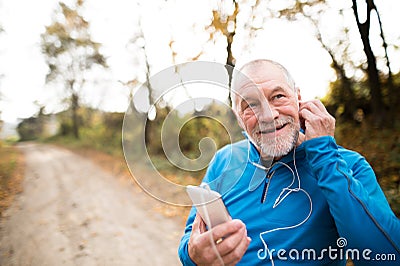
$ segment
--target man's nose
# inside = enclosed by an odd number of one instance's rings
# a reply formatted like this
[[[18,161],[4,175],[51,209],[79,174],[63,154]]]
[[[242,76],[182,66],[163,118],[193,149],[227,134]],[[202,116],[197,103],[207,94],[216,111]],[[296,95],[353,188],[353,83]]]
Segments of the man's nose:
[[[257,115],[257,120],[260,122],[271,122],[275,120],[278,116],[279,115],[276,109],[272,107],[267,103],[269,102],[265,102],[261,104],[261,107]]]

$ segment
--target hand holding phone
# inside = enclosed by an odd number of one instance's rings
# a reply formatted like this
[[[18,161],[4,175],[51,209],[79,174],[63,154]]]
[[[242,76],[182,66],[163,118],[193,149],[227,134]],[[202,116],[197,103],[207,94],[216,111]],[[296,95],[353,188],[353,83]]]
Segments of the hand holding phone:
[[[187,192],[198,212],[201,217],[209,229],[215,227],[216,225],[232,220],[222,200],[221,195],[217,192],[210,189],[208,185],[198,186],[193,186],[189,185],[186,189]]]

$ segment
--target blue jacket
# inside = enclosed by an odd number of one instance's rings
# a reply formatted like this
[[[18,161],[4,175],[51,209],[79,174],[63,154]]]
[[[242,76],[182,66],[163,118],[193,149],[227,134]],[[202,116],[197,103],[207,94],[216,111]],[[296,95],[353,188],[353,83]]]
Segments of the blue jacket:
[[[355,265],[377,265],[379,259],[386,260],[382,265],[400,265],[400,220],[393,214],[370,166],[361,155],[338,146],[333,137],[321,137],[304,142],[290,153],[272,165],[271,169],[262,169],[259,165],[260,157],[258,152],[249,140],[245,140],[226,146],[217,152],[208,169],[203,181],[209,184],[212,189],[219,192],[232,217],[243,221],[252,240],[239,265],[345,265],[346,256],[353,258]],[[179,256],[183,265],[194,265],[188,254],[188,243],[196,211],[193,207],[188,218],[186,228],[179,247]]]

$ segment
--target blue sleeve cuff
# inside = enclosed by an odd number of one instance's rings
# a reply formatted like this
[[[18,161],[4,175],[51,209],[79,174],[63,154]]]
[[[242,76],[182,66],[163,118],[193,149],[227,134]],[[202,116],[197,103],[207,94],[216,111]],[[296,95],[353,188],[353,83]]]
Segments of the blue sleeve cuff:
[[[326,164],[326,161],[331,161],[333,158],[338,156],[338,147],[334,138],[330,136],[324,136],[309,140],[304,142],[304,146],[306,151],[307,160],[313,169],[318,169],[322,167]]]
[[[196,265],[191,259],[188,252],[188,243],[190,236],[190,234],[187,234],[182,237],[182,238],[178,253],[179,253],[179,257],[182,264],[182,265],[187,266],[196,266]]]

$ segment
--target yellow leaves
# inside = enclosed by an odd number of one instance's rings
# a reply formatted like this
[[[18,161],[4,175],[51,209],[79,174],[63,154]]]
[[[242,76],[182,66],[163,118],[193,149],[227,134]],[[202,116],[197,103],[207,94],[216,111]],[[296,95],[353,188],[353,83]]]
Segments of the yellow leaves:
[[[49,72],[46,78],[46,82],[57,80],[58,77],[68,86],[68,80],[73,79],[78,80],[77,84],[84,84],[82,72],[89,69],[95,64],[107,67],[106,60],[104,56],[99,52],[100,44],[92,41],[89,30],[89,24],[79,13],[80,8],[83,1],[78,1],[77,6],[72,8],[63,3],[60,3],[60,9],[55,10],[55,15],[51,24],[46,27],[46,31],[41,35],[42,41],[42,51],[46,57],[46,61],[49,67]]]
[[[61,9],[62,7],[62,12],[64,16],[66,21],[66,26],[67,24],[68,28],[87,28],[88,26],[88,22],[80,15],[78,11],[80,9],[72,9],[67,6],[63,3],[60,3]]]
[[[212,39],[214,35],[215,32],[219,32],[223,34],[223,35],[227,37],[231,35],[236,29],[236,19],[239,12],[239,7],[237,2],[236,1],[232,1],[234,5],[233,13],[231,14],[225,14],[220,10],[214,10],[212,11],[213,17],[211,24],[206,28],[210,30],[210,39]]]
[[[46,26],[46,30],[45,34],[48,35],[52,35],[59,36],[59,38],[65,38],[69,35],[68,34],[67,30],[64,25],[58,22],[54,22],[54,23],[48,26]]]
[[[22,180],[24,171],[23,164],[23,157],[21,153],[14,147],[2,144],[0,151],[0,215],[2,215],[4,210],[11,205],[13,197],[18,193],[22,191]]]

